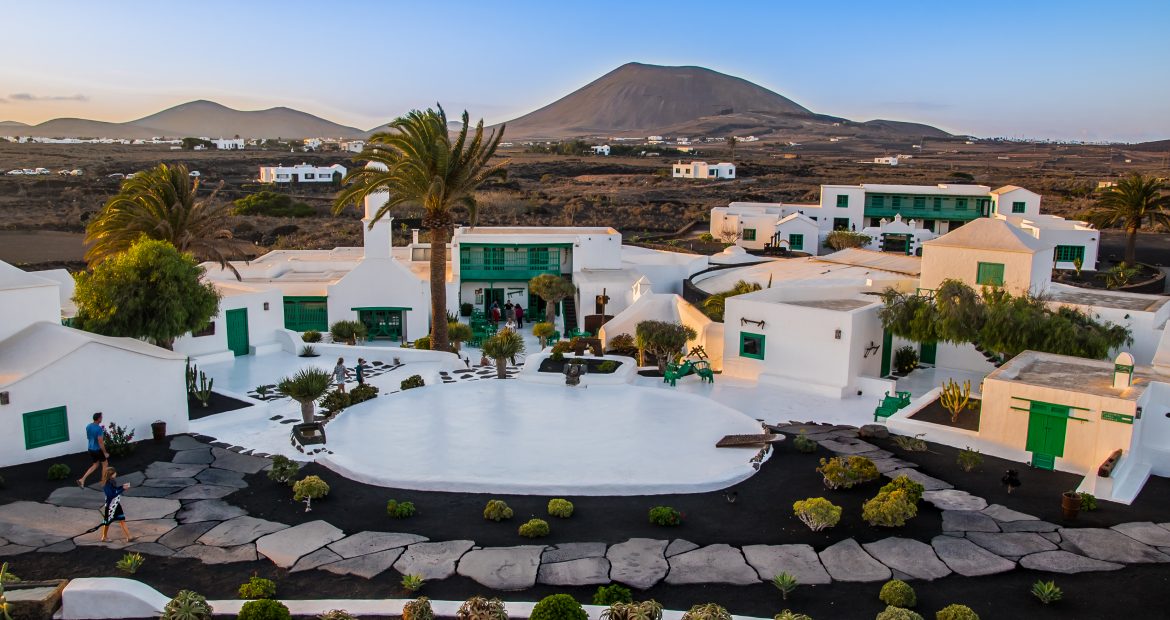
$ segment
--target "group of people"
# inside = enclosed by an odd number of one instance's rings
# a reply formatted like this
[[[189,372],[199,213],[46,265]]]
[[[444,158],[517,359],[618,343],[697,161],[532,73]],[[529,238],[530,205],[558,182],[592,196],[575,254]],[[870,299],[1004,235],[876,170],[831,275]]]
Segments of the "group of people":
[[[523,328],[524,308],[518,303],[513,304],[510,300],[505,303],[502,309],[497,301],[493,301],[488,311],[487,315],[493,326],[498,327],[501,320],[505,320],[505,327],[509,329]]]
[[[332,374],[334,384],[340,392],[345,393],[345,383],[347,379],[349,371],[345,365],[345,361],[343,357],[339,357],[337,363],[334,368]],[[364,379],[366,370],[370,367],[364,359],[359,357],[353,371],[358,385],[364,385]]]
[[[105,443],[105,430],[102,425],[103,415],[100,411],[92,415],[92,422],[86,426],[87,450],[92,463],[77,482],[78,486],[84,489],[87,478],[100,468],[102,487],[105,499],[100,511],[101,523],[91,531],[101,529],[100,541],[106,543],[110,524],[117,522],[120,526],[126,542],[129,543],[133,539],[128,528],[124,511],[121,505],[121,497],[130,487],[129,483],[119,484],[116,479],[117,471],[109,465],[109,453]]]

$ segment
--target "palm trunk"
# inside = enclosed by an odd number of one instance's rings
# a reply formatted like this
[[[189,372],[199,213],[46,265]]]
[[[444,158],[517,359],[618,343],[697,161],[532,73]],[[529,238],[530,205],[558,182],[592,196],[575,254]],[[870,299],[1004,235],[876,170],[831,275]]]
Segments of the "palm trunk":
[[[1127,226],[1126,231],[1125,262],[1127,265],[1132,266],[1136,265],[1136,245],[1138,229],[1137,227]]]
[[[506,358],[496,358],[497,376],[498,379],[506,379]]]
[[[306,424],[314,422],[314,401],[310,400],[311,401],[300,402],[303,421]]]
[[[439,351],[449,351],[447,319],[446,314],[446,270],[447,242],[451,233],[450,228],[444,227],[431,229],[430,258],[431,334],[432,349]]]

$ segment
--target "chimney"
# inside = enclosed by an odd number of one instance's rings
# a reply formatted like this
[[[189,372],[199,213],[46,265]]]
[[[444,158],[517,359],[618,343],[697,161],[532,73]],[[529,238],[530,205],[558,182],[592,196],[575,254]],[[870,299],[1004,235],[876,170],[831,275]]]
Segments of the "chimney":
[[[1123,390],[1132,386],[1132,382],[1135,364],[1133,356],[1127,352],[1122,352],[1115,358],[1115,366],[1113,384],[1113,388]]]

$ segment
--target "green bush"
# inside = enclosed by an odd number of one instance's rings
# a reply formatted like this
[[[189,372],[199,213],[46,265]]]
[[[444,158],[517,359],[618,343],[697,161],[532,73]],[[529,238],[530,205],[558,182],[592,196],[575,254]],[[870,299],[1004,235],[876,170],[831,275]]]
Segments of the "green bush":
[[[534,518],[525,523],[520,526],[518,531],[520,535],[529,538],[535,538],[547,536],[550,531],[548,523],[541,519]]]
[[[457,620],[509,620],[504,603],[497,598],[488,599],[481,596],[473,596],[462,604],[457,613]]]
[[[868,458],[861,456],[850,456],[848,457],[834,457],[830,459],[820,459],[820,466],[816,471],[822,474],[826,488],[830,489],[847,488],[876,479],[880,476],[875,464]]]
[[[902,527],[907,520],[917,515],[917,504],[912,501],[907,491],[899,489],[891,492],[881,492],[876,496],[863,504],[862,516],[870,525],[886,527]]]
[[[814,453],[818,448],[817,442],[811,439],[802,431],[793,441],[793,444],[796,450],[802,453]]]
[[[567,594],[556,594],[545,597],[535,604],[528,620],[588,620],[588,615],[581,605],[571,596]]]
[[[774,620],[813,620],[810,616],[785,609],[781,613],[774,616]]]
[[[278,601],[269,599],[263,599],[259,600],[254,600],[243,604],[237,617],[240,620],[291,620],[291,614],[287,607]]]
[[[967,447],[959,452],[957,458],[957,463],[964,472],[971,472],[982,463],[983,458],[979,451]]]
[[[272,481],[287,484],[291,486],[299,472],[300,466],[298,463],[281,455],[276,455],[272,457],[272,465],[267,474],[268,479]]]
[[[195,592],[188,590],[182,590],[172,599],[165,606],[159,620],[211,620],[213,612],[205,597]]]
[[[722,606],[712,603],[706,604],[698,604],[693,606],[686,612],[682,615],[682,620],[731,620],[731,614]]]
[[[793,504],[793,510],[796,517],[813,531],[820,531],[827,528],[833,527],[839,523],[842,511],[840,507],[833,504],[827,499],[818,497],[798,501]]]
[[[343,320],[333,323],[330,327],[330,333],[335,343],[346,343],[352,345],[361,340],[365,340],[367,333],[367,328],[362,322],[354,320]]]
[[[429,335],[428,336],[424,336],[417,339],[413,342],[413,348],[421,350],[428,350],[432,349],[431,339]]]
[[[919,366],[919,359],[917,351],[913,347],[906,345],[895,350],[893,363],[895,371],[899,374],[904,375],[908,374]]]
[[[314,357],[318,356],[318,354],[313,346],[309,345],[305,345],[301,348],[299,356],[302,357]]]
[[[879,599],[883,602],[890,606],[902,608],[912,608],[916,606],[916,595],[914,590],[910,585],[903,581],[898,579],[892,579],[884,584],[879,593]]]
[[[308,217],[315,215],[313,208],[305,202],[294,201],[290,195],[267,191],[260,192],[238,199],[233,202],[232,214],[239,216],[258,215],[276,217],[291,217],[295,218]]]
[[[547,507],[548,513],[552,516],[560,518],[567,518],[571,517],[574,511],[574,506],[570,501],[560,498],[554,498],[549,501]]]
[[[402,576],[400,584],[405,591],[413,593],[421,589],[425,583],[425,578],[419,574],[407,574]]]
[[[302,337],[303,342],[310,343],[317,343],[321,341],[323,336],[322,336],[321,332],[314,330],[310,330],[303,333],[301,337]]]
[[[924,485],[914,481],[906,475],[899,475],[890,482],[879,489],[879,493],[883,492],[888,493],[898,490],[905,491],[910,501],[916,503],[921,500],[925,489]]]
[[[781,572],[773,577],[771,582],[776,589],[781,592],[783,600],[787,601],[790,594],[795,591],[799,584],[798,579],[788,572]]]
[[[616,354],[636,358],[638,351],[635,338],[631,335],[626,333],[622,333],[608,339],[607,345],[610,352]]]
[[[396,519],[402,519],[412,517],[416,512],[415,505],[409,501],[400,502],[396,500],[392,499],[387,502],[386,511],[389,516]]]
[[[592,604],[597,605],[612,605],[616,603],[632,603],[633,599],[631,590],[619,584],[609,584],[611,585],[599,586],[592,598]]]
[[[513,515],[513,510],[502,500],[489,500],[482,514],[486,520],[490,520],[498,522],[504,520],[511,519]]]
[[[707,232],[708,233],[701,233],[698,237],[698,241],[706,243],[714,242],[715,238],[711,233]]]
[[[129,574],[134,574],[143,565],[145,561],[142,555],[138,553],[126,553],[115,565],[117,569]]]
[[[603,374],[609,374],[615,372],[619,365],[613,360],[608,360],[601,363],[597,366],[597,372]]]
[[[1086,492],[1080,492],[1078,494],[1081,500],[1081,510],[1086,511],[1095,511],[1098,507],[1096,498],[1093,494]]]
[[[553,351],[549,357],[550,360],[559,362],[565,359],[564,353],[559,351]]]
[[[608,609],[604,610],[601,615],[601,620],[662,620],[662,606],[655,599],[639,602],[616,602],[611,604]]]
[[[71,470],[68,465],[61,463],[57,463],[49,466],[47,474],[49,480],[57,481],[66,479],[71,474]]]
[[[886,609],[878,613],[874,620],[924,620],[921,615],[908,609],[894,606],[887,606]]]
[[[319,477],[314,475],[310,475],[301,480],[294,483],[293,488],[295,501],[302,501],[308,499],[315,500],[320,499],[328,495],[330,490],[329,485]]]
[[[357,404],[378,397],[378,389],[371,385],[367,384],[362,384],[353,388],[349,393],[350,401],[350,405]]]
[[[649,523],[660,526],[677,526],[681,524],[682,520],[682,513],[672,507],[662,506],[658,506],[650,509],[649,514]]]
[[[271,580],[254,576],[245,583],[238,587],[238,596],[242,599],[254,600],[265,599],[275,599],[277,592],[276,584]]]
[[[434,613],[432,607],[427,597],[421,597],[405,603],[403,607],[402,620],[434,620]]]
[[[1054,581],[1038,581],[1031,587],[1031,593],[1039,600],[1046,605],[1059,601],[1063,595],[1062,589],[1057,586]]]
[[[423,387],[425,383],[422,377],[416,374],[409,377],[401,381],[400,388],[401,390],[405,390]]]
[[[558,341],[553,345],[551,353],[554,354],[559,353],[563,354],[573,351],[574,343],[579,339],[575,337],[570,340],[563,339]]]
[[[951,604],[936,613],[936,620],[979,620],[979,616],[971,609],[965,605],[957,604]]]
[[[329,414],[335,414],[352,404],[351,394],[335,390],[325,395],[319,402],[322,409]]]

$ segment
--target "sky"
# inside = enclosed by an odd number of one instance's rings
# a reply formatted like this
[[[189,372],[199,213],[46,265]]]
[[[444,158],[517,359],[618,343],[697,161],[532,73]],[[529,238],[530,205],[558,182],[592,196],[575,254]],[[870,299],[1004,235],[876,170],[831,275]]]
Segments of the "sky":
[[[286,106],[368,130],[410,109],[442,103],[450,114],[465,109],[492,124],[541,107],[627,62],[701,66],[756,82],[817,112],[861,121],[877,118],[924,122],[955,133],[992,137],[1143,141],[1170,137],[1170,1],[954,0],[868,2],[768,0],[729,3],[673,1],[481,1],[418,2],[335,0],[328,2],[275,1],[113,2],[39,0],[4,4],[0,46],[0,119],[36,123],[63,116],[122,122],[191,100],[208,99],[242,110]]]

